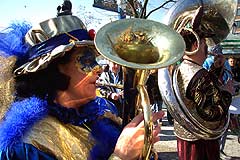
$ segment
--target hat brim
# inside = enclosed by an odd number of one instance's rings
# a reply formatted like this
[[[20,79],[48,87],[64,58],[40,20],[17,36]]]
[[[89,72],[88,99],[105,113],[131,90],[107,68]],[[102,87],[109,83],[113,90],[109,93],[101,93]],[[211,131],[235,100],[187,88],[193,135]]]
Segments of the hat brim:
[[[52,51],[37,57],[26,63],[16,69],[15,68],[14,74],[17,76],[29,73],[32,73],[42,69],[47,68],[47,66],[55,59],[64,56],[66,52],[71,50],[74,47],[90,47],[95,48],[94,42],[91,40],[85,40],[81,41],[73,41],[66,45],[60,45],[53,49]]]

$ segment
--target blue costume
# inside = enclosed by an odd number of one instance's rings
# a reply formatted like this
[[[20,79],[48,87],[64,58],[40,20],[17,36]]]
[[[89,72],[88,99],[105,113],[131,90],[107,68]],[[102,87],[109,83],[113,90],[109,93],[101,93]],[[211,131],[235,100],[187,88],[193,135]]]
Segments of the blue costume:
[[[49,124],[51,119],[56,118],[54,122],[60,121],[62,123],[59,126],[69,125],[74,127],[78,126],[82,127],[79,134],[85,134],[86,138],[81,138],[81,143],[86,143],[85,149],[82,149],[82,151],[89,149],[92,159],[107,159],[113,151],[115,144],[120,133],[120,127],[113,121],[107,118],[104,118],[104,113],[109,112],[116,114],[118,113],[114,105],[106,100],[98,97],[84,106],[80,111],[59,106],[49,106],[46,102],[35,97],[30,97],[32,98],[13,103],[5,118],[1,124],[0,136],[0,150],[1,148],[0,159],[28,159],[26,158],[35,159],[57,159],[63,156],[53,153],[49,154],[50,150],[46,153],[40,150],[42,149],[46,150],[50,145],[43,142],[52,139],[44,135],[36,139],[33,138],[43,134],[37,132],[36,128],[40,127],[42,132],[46,131],[46,123]],[[80,155],[80,157],[72,155],[65,154],[66,158],[75,157],[82,159],[87,155]],[[89,126],[90,130],[90,134],[83,130],[85,124]],[[45,125],[37,126],[44,121]],[[100,116],[103,116],[102,120],[97,120]],[[34,145],[27,142],[33,142],[34,139],[35,141]],[[53,131],[47,131],[49,134]],[[35,135],[26,135],[30,133]],[[70,148],[69,150],[74,150],[74,148]],[[34,131],[30,131],[32,127]],[[65,145],[69,145],[65,141]],[[53,128],[55,126],[51,124]],[[64,151],[60,152],[64,154]],[[57,145],[57,143],[53,145]]]

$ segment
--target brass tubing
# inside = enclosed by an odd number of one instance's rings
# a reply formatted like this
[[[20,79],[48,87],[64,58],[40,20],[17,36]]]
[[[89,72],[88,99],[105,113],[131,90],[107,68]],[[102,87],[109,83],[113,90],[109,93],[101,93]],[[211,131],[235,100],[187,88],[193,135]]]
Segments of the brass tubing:
[[[100,82],[96,82],[96,86],[107,86],[116,88],[121,89],[123,89],[123,85],[121,84],[108,83]]]

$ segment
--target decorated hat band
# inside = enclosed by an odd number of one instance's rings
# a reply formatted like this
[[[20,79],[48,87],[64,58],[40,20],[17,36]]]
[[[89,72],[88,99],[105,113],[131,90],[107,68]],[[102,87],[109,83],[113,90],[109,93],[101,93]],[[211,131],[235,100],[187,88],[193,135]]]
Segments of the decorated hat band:
[[[25,59],[17,66],[21,66],[14,70],[14,74],[17,76],[29,73],[38,71],[38,70],[46,68],[51,61],[56,58],[64,55],[66,51],[70,51],[74,46],[78,47],[89,46],[94,47],[93,37],[90,32],[86,28],[82,21],[76,16],[66,15],[68,16],[62,16],[55,18],[50,19],[43,22],[29,30],[25,37],[25,41],[30,47],[25,56]],[[20,58],[22,57],[17,57]]]

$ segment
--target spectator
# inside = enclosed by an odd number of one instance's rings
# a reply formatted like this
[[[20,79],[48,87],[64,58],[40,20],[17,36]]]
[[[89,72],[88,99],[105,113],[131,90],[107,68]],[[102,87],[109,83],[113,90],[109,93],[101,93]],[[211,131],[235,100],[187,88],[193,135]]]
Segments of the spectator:
[[[99,79],[100,83],[106,84],[110,84],[123,85],[123,75],[121,66],[113,62],[109,61],[108,65],[109,67],[109,69],[101,74]],[[119,114],[122,118],[123,94],[123,88],[119,88],[107,85],[103,86],[100,86],[99,90],[101,95],[109,100],[115,104],[118,109],[119,113]]]
[[[240,82],[240,68],[238,67],[236,59],[232,56],[230,56],[229,58],[228,56],[228,61],[230,66],[231,66],[232,73],[233,75],[233,79],[238,82]]]

